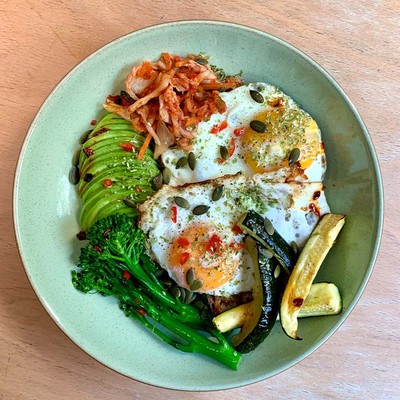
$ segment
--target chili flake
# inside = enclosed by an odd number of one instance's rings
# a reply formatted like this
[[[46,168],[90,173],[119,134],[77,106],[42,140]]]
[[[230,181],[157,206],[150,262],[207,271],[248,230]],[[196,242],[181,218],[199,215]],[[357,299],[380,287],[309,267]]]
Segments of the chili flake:
[[[86,240],[87,236],[86,238],[86,232],[82,231],[81,231],[77,233],[76,236],[78,240]]]
[[[131,278],[131,275],[129,271],[125,270],[124,270],[122,274],[125,279],[128,280]]]
[[[83,149],[84,154],[88,157],[94,154],[94,150],[93,150],[88,147],[87,147]]]
[[[244,134],[245,130],[245,128],[243,127],[239,127],[241,128],[236,128],[233,132],[236,137],[238,137]]]
[[[243,231],[240,226],[236,225],[235,224],[232,228],[233,233],[236,235],[243,234]]]
[[[177,208],[176,206],[172,206],[171,209],[172,215],[171,219],[173,223],[176,223],[177,221]]]
[[[236,147],[235,141],[233,137],[232,139],[231,137],[228,149],[228,155],[230,158],[234,154]]]
[[[304,301],[304,299],[300,298],[295,298],[293,301],[293,305],[297,307],[301,307]]]
[[[178,245],[183,248],[187,248],[189,246],[189,242],[186,238],[182,237],[181,237],[179,238],[178,239]]]
[[[206,251],[211,253],[215,253],[220,251],[222,243],[222,241],[218,235],[214,234],[213,234],[209,240],[206,245]]]
[[[214,124],[211,129],[209,133],[216,134],[220,132],[226,128],[228,127],[227,121],[224,121],[219,124]]]
[[[180,258],[180,264],[183,265],[187,262],[190,256],[190,253],[189,252],[186,252],[182,253],[182,254]]]
[[[244,243],[242,242],[233,242],[230,244],[230,248],[235,251],[239,251],[243,249],[244,247]]]
[[[317,217],[320,217],[320,211],[318,207],[317,207],[315,203],[310,203],[309,206],[309,210],[313,212]]]
[[[98,245],[94,245],[93,248],[93,250],[98,252],[100,253],[104,252],[103,251],[102,247]]]
[[[120,147],[125,151],[129,152],[133,152],[135,149],[135,148],[132,143],[128,142],[122,142],[121,144],[120,142]]]

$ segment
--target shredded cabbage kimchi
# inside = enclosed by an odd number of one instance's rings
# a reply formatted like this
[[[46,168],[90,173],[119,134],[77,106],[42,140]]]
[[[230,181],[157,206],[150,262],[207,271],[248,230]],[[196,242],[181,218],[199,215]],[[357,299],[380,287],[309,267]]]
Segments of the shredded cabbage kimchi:
[[[185,58],[163,52],[158,62],[145,61],[138,66],[134,66],[125,80],[125,89],[118,95],[111,95],[107,97],[104,107],[107,111],[115,113],[127,120],[130,120],[134,129],[147,135],[137,158],[142,158],[146,149],[153,139],[155,143],[155,152],[154,157],[158,158],[167,148],[175,144],[185,150],[191,150],[191,141],[194,137],[198,123],[209,118],[212,114],[226,111],[226,105],[219,95],[220,91],[233,89],[241,85],[243,80],[238,76],[227,76],[214,72],[206,57],[195,55],[189,55]]]

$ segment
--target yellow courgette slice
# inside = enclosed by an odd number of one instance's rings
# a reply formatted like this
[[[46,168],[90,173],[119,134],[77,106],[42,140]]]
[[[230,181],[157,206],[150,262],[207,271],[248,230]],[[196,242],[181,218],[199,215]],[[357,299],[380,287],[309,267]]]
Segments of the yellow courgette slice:
[[[245,242],[246,248],[252,260],[254,268],[254,280],[255,282],[253,290],[253,299],[251,302],[238,306],[241,307],[241,312],[235,316],[241,315],[240,325],[237,326],[242,329],[232,337],[234,347],[236,347],[243,342],[248,335],[255,329],[262,315],[264,300],[261,275],[258,263],[258,255],[256,243],[250,237],[246,237]],[[228,315],[229,319],[232,315]]]
[[[248,317],[253,314],[254,306],[254,302],[248,302],[235,307],[224,312],[214,317],[212,321],[215,327],[222,333],[228,332],[234,329],[241,328],[244,326],[249,319]]]
[[[337,237],[345,222],[345,216],[337,214],[326,214],[322,218],[312,233],[301,253],[286,285],[281,303],[280,312],[280,318],[282,327],[285,333],[293,339],[302,340],[297,334],[298,322],[298,315],[304,302],[310,291],[311,286],[316,275],[322,263]]]
[[[321,282],[319,283],[313,283],[309,293],[299,312],[298,318],[334,315],[340,313],[342,309],[342,299],[338,287],[332,283]]]
[[[298,314],[298,318],[314,317],[335,315],[341,312],[342,308],[342,299],[338,287],[332,283],[322,282],[318,283],[313,283],[307,297]],[[252,311],[253,306],[252,301],[248,303],[245,303],[226,311],[213,318],[213,323],[218,330],[223,333],[228,332],[243,326],[249,315]]]

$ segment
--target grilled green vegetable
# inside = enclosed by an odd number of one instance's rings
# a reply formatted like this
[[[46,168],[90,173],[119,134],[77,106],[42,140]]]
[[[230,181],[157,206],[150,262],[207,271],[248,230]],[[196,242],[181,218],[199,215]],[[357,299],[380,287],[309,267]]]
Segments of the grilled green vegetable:
[[[301,339],[297,334],[298,321],[297,318],[304,302],[310,291],[311,286],[316,275],[320,267],[328,252],[334,243],[345,222],[345,218],[343,215],[331,214],[326,214],[322,218],[312,233],[301,253],[286,285],[282,299],[280,310],[280,318],[282,327],[285,333],[290,337],[297,340]]]
[[[239,225],[247,235],[246,240],[246,247],[252,258],[255,272],[255,285],[253,289],[253,301],[239,306],[234,309],[225,312],[214,318],[213,322],[218,329],[225,329],[224,326],[233,326],[242,328],[232,338],[234,347],[240,352],[245,353],[254,350],[269,334],[277,318],[280,301],[287,278],[294,265],[296,256],[292,248],[273,227],[270,221],[265,219],[254,211],[250,211],[243,216]],[[286,270],[287,274],[281,274],[281,266]]]
[[[264,219],[264,218],[256,212],[249,210],[242,218],[238,225],[248,234],[264,247],[270,251],[279,262],[286,272],[289,275],[296,261],[296,255],[293,249],[273,227],[269,221]]]
[[[243,304],[214,317],[213,322],[218,329],[223,332],[237,328],[241,328],[239,332],[233,335],[232,339],[234,348],[242,353],[247,353],[255,349],[269,334],[276,320],[279,310],[279,304],[283,288],[277,272],[281,269],[276,259],[267,257],[264,250],[261,246],[248,236],[246,239],[246,247],[252,259],[254,267],[255,284],[253,290],[253,299],[250,303]]]

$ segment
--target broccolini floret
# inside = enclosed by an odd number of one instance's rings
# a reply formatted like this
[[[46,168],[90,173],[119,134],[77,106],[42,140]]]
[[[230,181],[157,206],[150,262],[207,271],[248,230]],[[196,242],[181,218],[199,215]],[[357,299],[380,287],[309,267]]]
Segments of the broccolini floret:
[[[169,293],[157,276],[159,269],[148,256],[145,247],[145,240],[143,232],[136,225],[136,221],[130,216],[123,214],[114,214],[96,222],[87,234],[88,243],[81,251],[77,271],[72,271],[72,281],[76,289],[86,293],[99,293],[106,296],[114,296],[119,300],[120,306],[127,316],[132,317],[151,330],[167,343],[180,350],[187,352],[196,352],[209,356],[233,369],[237,369],[241,355],[231,347],[226,338],[214,328],[211,322],[211,318],[205,318],[204,313],[193,305],[184,303],[178,298]],[[172,336],[157,327],[162,325]]]

